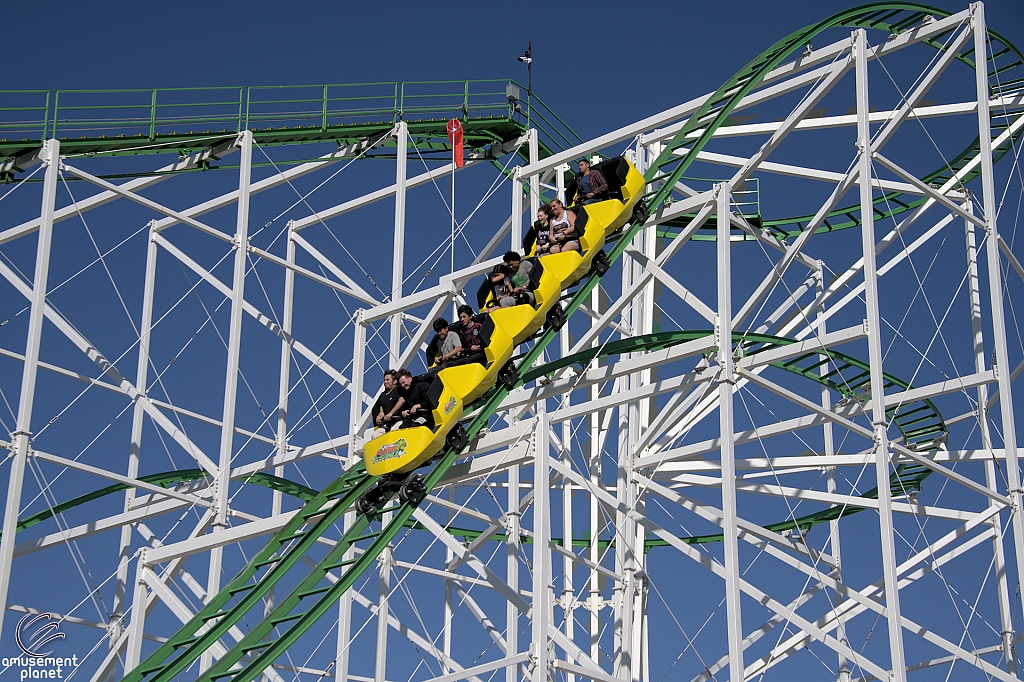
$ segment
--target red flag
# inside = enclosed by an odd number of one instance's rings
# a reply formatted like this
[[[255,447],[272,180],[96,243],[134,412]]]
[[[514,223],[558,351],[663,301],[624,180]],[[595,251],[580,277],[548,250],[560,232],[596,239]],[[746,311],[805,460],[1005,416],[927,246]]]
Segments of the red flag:
[[[448,120],[447,129],[449,140],[452,146],[453,154],[456,167],[462,167],[464,163],[463,138],[463,127],[461,123],[458,119]]]

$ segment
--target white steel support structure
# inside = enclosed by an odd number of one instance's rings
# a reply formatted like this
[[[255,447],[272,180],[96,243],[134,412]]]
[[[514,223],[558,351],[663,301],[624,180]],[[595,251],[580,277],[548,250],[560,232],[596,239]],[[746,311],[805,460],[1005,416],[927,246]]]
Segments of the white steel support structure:
[[[239,169],[239,182],[236,229],[234,239],[234,256],[229,329],[220,444],[218,475],[214,492],[216,500],[216,518],[212,527],[213,532],[226,530],[229,512],[231,467],[234,450],[235,420],[239,374],[245,281],[248,264],[249,242],[248,234],[250,182],[251,176],[253,138],[251,131],[244,131],[239,135],[238,144],[240,150]],[[213,595],[220,591],[223,554],[223,547],[214,547],[211,551],[206,594]],[[200,667],[205,670],[211,661],[209,652],[204,657]]]
[[[591,350],[515,388],[372,566],[289,651],[260,673],[264,679],[414,680],[718,680],[829,679],[910,679],[919,670],[954,679],[1019,680],[1013,605],[1024,549],[1014,391],[1024,364],[1008,302],[1024,292],[1020,249],[997,229],[995,214],[1021,188],[1014,146],[1024,128],[1024,93],[969,65],[970,55],[998,52],[980,4],[949,15],[939,12],[881,31],[845,24],[797,48],[744,95],[677,184],[552,342],[537,365]],[[284,163],[288,154],[259,142],[278,167],[252,161],[255,130],[155,169],[192,169],[238,151],[239,189],[192,199],[208,175],[192,173],[193,189],[157,200],[153,177],[111,182],[101,164],[81,155],[63,165],[77,200],[60,206],[57,141],[18,163],[48,165],[10,197],[32,196],[29,218],[0,224],[0,299],[18,303],[0,329],[0,389],[20,399],[5,462],[11,465],[0,560],[6,638],[24,613],[58,613],[70,639],[96,649],[81,673],[98,682],[139,666],[318,491],[360,461],[382,367],[421,372],[431,321],[459,298],[472,303],[477,286],[508,246],[521,251],[525,217],[532,223],[541,203],[564,196],[570,161],[623,154],[644,174],[707,97],[684,93],[680,105],[567,148],[545,129],[524,127],[491,146],[468,147],[458,193],[467,207],[493,182],[497,199],[461,228],[476,257],[441,273],[405,236],[406,203],[430,195],[415,241],[451,218],[435,210],[453,165],[409,109],[366,140],[327,145],[313,162]],[[98,238],[89,298],[69,295],[81,266],[51,234],[60,219]],[[193,679],[290,594],[290,572],[181,679]],[[69,551],[89,561],[85,581],[66,560],[52,562],[70,596],[19,593],[22,572]],[[935,120],[971,123],[938,147],[970,152],[936,161],[947,174],[919,177],[907,170],[935,151],[903,130],[935,132]],[[370,152],[398,163],[351,165],[377,185],[358,195],[329,168]],[[307,571],[359,518],[349,509],[290,570]],[[48,510],[70,497],[115,484],[117,502]],[[118,219],[123,198],[147,213],[136,247]],[[371,204],[383,201],[386,229],[347,230]],[[135,250],[139,272],[104,268],[121,240]],[[367,549],[354,545],[316,589],[332,586]],[[877,86],[876,60],[895,78],[898,97]],[[408,155],[414,144],[425,171],[409,178]],[[405,276],[433,267],[431,278],[403,287]],[[746,204],[760,180],[762,213]],[[117,329],[126,308],[139,333]],[[679,159],[701,134],[697,129],[674,152]],[[954,292],[935,280],[938,273],[963,285]],[[1012,235],[1012,209],[998,227]],[[390,280],[390,292],[360,285]]]
[[[732,436],[734,431],[733,394],[736,383],[732,342],[731,232],[730,225],[732,189],[728,182],[715,186],[717,205],[717,255],[718,307],[716,333],[719,397],[719,420],[721,451],[721,489],[723,514],[725,586],[730,681],[742,682],[744,678],[742,639],[743,632],[739,582],[740,578],[736,489],[735,451]]]
[[[31,301],[15,433],[12,434],[12,454],[3,525],[3,535],[0,539],[0,603],[7,607],[17,525],[21,508],[23,482],[32,443],[32,419],[48,279],[58,176],[60,172],[60,142],[50,138],[43,149],[46,167],[36,249]],[[4,631],[0,617],[0,635]]]
[[[541,401],[537,406],[536,447],[534,455],[534,481],[533,519],[534,528],[532,592],[534,596],[531,615],[532,633],[531,656],[531,682],[549,682],[552,677],[553,650],[549,643],[551,629],[554,625],[552,621],[552,609],[553,585],[551,579],[551,563],[549,546],[551,542],[551,491],[547,483],[550,475],[550,427],[546,405]]]
[[[140,327],[139,354],[135,387],[140,394],[146,394],[150,360],[149,354],[158,249],[152,230],[153,223],[150,223],[147,248],[146,267],[143,295],[143,309]],[[124,617],[123,611],[128,584],[132,529],[130,525],[121,529],[117,584],[111,619],[120,623]],[[141,446],[145,413],[140,403],[136,403],[133,408],[132,431],[127,476],[133,478],[138,476]],[[135,490],[130,488],[125,493],[124,511],[129,513],[135,498]],[[135,611],[133,618],[144,619],[144,614]],[[118,637],[111,636],[111,646],[117,641]]]
[[[900,620],[900,598],[897,574],[891,493],[889,482],[890,470],[889,425],[885,410],[882,356],[881,322],[875,253],[876,248],[872,178],[872,139],[869,120],[869,105],[867,39],[865,30],[859,29],[852,34],[856,75],[858,158],[863,265],[870,372],[871,417],[874,433],[873,451],[878,489],[880,534],[885,598],[892,674],[892,679],[898,682],[905,682],[906,676],[902,628]]]
[[[408,133],[408,124],[401,120],[397,125],[396,139],[397,147],[396,179],[395,186],[395,206],[391,301],[399,301],[403,296],[407,175]],[[390,367],[397,367],[399,363],[402,322],[401,314],[395,314],[390,321]]]
[[[1000,412],[1006,461],[1007,488],[1015,511],[1011,514],[1017,570],[1024,565],[1024,493],[1021,489],[1021,480],[1015,431],[1015,417],[1014,412],[1004,310],[1004,292],[997,220],[998,205],[995,196],[995,183],[993,166],[988,73],[980,67],[975,70],[978,101],[977,113],[979,130],[983,217],[986,234],[986,251],[993,334],[992,344],[997,372],[1000,398]],[[979,54],[988,54],[988,37],[983,3],[976,2],[970,5],[974,32],[974,50]]]
[[[1002,650],[1008,672],[1016,674],[1016,654],[1013,638],[1013,610],[1006,572],[1006,562],[1002,529],[1003,514],[991,519],[994,569],[997,582],[997,594],[1000,612],[1000,631],[1002,639]],[[965,231],[972,328],[974,343],[974,358],[976,372],[986,371],[986,365],[982,310],[975,225],[970,220],[964,220]],[[988,386],[983,384],[977,387],[978,405],[978,422],[983,448],[990,452],[993,448],[988,411],[989,395]],[[995,464],[991,459],[985,462],[986,485],[995,490],[999,485]],[[973,213],[973,205],[969,202],[963,202],[964,212]]]

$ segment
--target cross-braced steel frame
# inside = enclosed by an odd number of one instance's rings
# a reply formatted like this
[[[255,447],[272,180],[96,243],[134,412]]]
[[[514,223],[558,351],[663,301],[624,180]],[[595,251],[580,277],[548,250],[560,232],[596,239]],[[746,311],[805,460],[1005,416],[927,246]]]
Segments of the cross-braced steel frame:
[[[993,86],[1012,51],[997,51],[980,2],[948,16],[896,5],[833,23],[829,44],[782,57],[756,82],[696,99],[562,151],[543,154],[537,128],[473,151],[462,169],[442,160],[427,169],[408,121],[398,120],[387,135],[343,145],[313,160],[277,165],[255,180],[256,160],[272,157],[248,129],[129,181],[103,179],[111,161],[63,154],[57,138],[4,166],[42,181],[40,215],[0,230],[5,299],[17,300],[24,343],[4,339],[5,390],[18,390],[5,467],[9,482],[0,548],[1,642],[23,612],[52,612],[89,651],[75,675],[98,682],[127,675],[218,592],[318,489],[359,461],[382,368],[419,367],[432,320],[473,299],[477,283],[521,237],[543,202],[564,195],[571,160],[621,151],[647,178],[655,210],[645,224],[625,234],[619,262],[590,293],[480,434],[336,607],[259,674],[266,679],[441,680],[858,679],[1020,679],[1015,649],[1024,537],[1013,387],[1023,365],[1013,301],[1024,285],[1024,271],[1012,247],[1014,193],[1021,191],[1018,139],[1024,124],[1024,90]],[[130,280],[141,305],[129,340],[93,342],[89,323],[118,303],[81,309],[58,304],[64,261],[51,257],[67,226],[130,201],[146,212],[144,263]],[[496,165],[510,208],[500,229],[462,222],[457,230],[481,245],[471,262],[414,288],[408,201]],[[385,149],[395,158],[395,181],[341,202],[328,201],[328,177],[341,165]],[[178,210],[185,196],[151,192],[180,181],[172,173],[237,158],[238,187]],[[216,372],[204,360],[168,389],[190,325],[217,329]],[[41,555],[86,566],[83,588],[35,593]],[[395,210],[366,244],[331,229],[380,202]],[[85,492],[108,485],[119,509],[66,505],[52,493],[61,475]],[[199,679],[254,625],[239,621],[181,675]],[[290,204],[301,210],[268,245],[251,206],[265,192],[273,214]],[[736,96],[731,112],[764,110],[777,122],[711,124],[715,98]],[[72,405],[96,419],[75,424],[85,435],[50,437],[54,453],[35,447]],[[90,448],[103,432],[113,399],[129,441]],[[392,253],[387,291],[359,264]],[[326,532],[295,565],[308,568],[339,539]],[[285,580],[248,616],[258,622],[291,587]],[[165,319],[197,290],[217,309],[198,309]],[[190,284],[162,293],[160,273],[173,266]],[[155,475],[153,460],[165,452],[179,471]],[[675,158],[715,179],[670,173]],[[772,221],[772,210],[794,205],[806,217]],[[321,423],[325,437],[309,440],[297,424]],[[16,177],[15,202],[37,186]],[[350,510],[334,526],[339,535],[358,520]],[[99,594],[108,596],[95,617],[82,615]],[[326,292],[347,315],[323,312]],[[382,532],[392,518],[387,511],[369,526]],[[338,568],[367,551],[353,544]],[[788,197],[774,203],[769,177]],[[920,172],[926,156],[941,172]]]

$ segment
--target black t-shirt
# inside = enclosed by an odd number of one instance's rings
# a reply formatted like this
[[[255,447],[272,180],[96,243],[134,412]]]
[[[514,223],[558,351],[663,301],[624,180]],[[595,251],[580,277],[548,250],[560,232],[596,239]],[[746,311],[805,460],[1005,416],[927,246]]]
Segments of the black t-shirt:
[[[381,393],[373,407],[371,414],[375,423],[378,415],[383,411],[383,415],[387,415],[394,408],[401,396],[400,388],[396,387],[389,392]]]
[[[406,401],[403,409],[409,409],[418,404],[421,408],[429,410],[432,407],[428,404],[429,398],[429,390],[432,383],[432,379],[422,379],[416,378],[408,390],[404,392],[402,396]]]

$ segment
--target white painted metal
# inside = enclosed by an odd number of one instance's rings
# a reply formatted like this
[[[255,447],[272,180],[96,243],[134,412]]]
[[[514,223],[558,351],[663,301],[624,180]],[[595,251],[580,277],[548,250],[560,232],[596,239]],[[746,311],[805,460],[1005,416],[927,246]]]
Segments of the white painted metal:
[[[878,490],[880,533],[892,676],[896,682],[904,682],[906,678],[902,628],[900,621],[900,597],[896,569],[895,536],[893,525],[889,479],[890,473],[889,425],[885,407],[882,355],[881,323],[875,254],[874,210],[871,180],[873,171],[871,163],[873,144],[868,118],[869,104],[867,47],[866,30],[858,29],[853,35],[855,57],[858,122],[859,173],[861,224],[870,371],[871,420],[874,431],[873,449]]]
[[[0,602],[6,612],[18,521],[21,508],[23,483],[31,448],[32,420],[47,288],[60,156],[60,142],[51,138],[44,148],[46,168],[35,258],[35,265],[26,342],[16,426],[10,447],[13,453],[3,523],[3,535],[0,539]],[[2,630],[3,612],[0,612],[0,634]]]
[[[740,597],[740,572],[738,542],[739,532],[737,522],[735,455],[732,435],[734,431],[733,396],[736,384],[733,355],[731,244],[730,237],[731,227],[729,217],[731,213],[732,187],[728,182],[716,185],[717,240],[717,290],[718,296],[716,334],[718,373],[719,410],[721,486],[724,541],[725,594],[727,614],[727,634],[730,681],[743,682],[745,670],[742,645],[743,631]]]
[[[215,490],[217,515],[213,525],[213,532],[226,529],[229,510],[231,467],[234,450],[234,429],[241,348],[241,339],[244,305],[245,278],[248,265],[248,244],[249,199],[253,140],[251,131],[244,131],[239,135],[240,165],[236,228],[234,240],[234,257],[229,330],[218,472]],[[213,595],[220,591],[223,553],[223,548],[218,546],[211,549],[206,594]],[[205,671],[212,662],[212,652],[205,653],[199,668]]]
[[[397,151],[394,232],[391,298],[391,302],[399,302],[403,296],[406,204],[407,177],[408,125],[404,120],[397,124],[397,133],[396,137]],[[397,367],[401,351],[400,345],[402,324],[402,315],[396,314],[390,320],[390,367]]]
[[[1006,461],[1007,488],[1016,512],[1011,515],[1017,567],[1024,566],[1024,516],[1020,511],[1024,503],[1015,434],[1015,419],[1009,371],[1011,365],[1008,355],[1003,301],[1004,297],[1000,252],[998,242],[997,212],[998,208],[995,196],[995,182],[992,159],[991,126],[989,106],[989,84],[987,68],[976,67],[976,84],[978,96],[978,120],[980,144],[983,213],[987,234],[986,245],[988,284],[990,295],[995,363],[999,371],[1000,412]],[[974,49],[978,55],[989,54],[987,42],[988,37],[983,2],[974,2],[971,7],[974,36]]]

